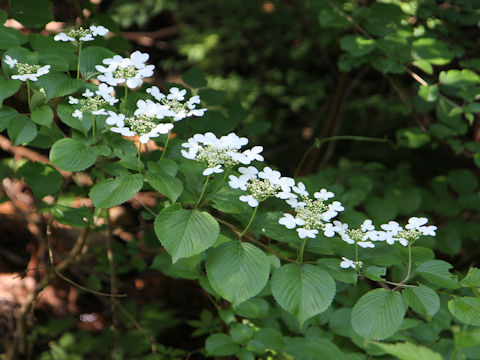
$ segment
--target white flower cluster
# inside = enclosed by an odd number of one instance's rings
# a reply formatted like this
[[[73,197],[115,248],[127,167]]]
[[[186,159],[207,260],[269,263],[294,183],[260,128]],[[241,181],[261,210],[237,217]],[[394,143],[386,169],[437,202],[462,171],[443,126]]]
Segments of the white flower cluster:
[[[286,201],[295,210],[295,216],[286,212],[283,217],[279,219],[279,223],[290,229],[296,229],[300,238],[316,238],[319,230],[325,231],[332,225],[328,222],[333,218],[337,216],[339,212],[345,210],[339,201],[335,201],[328,205],[324,203],[335,196],[333,193],[324,189],[314,193],[314,199],[310,198],[305,186],[301,181],[297,185],[292,187],[293,192],[298,194]]]
[[[80,99],[69,96],[69,103],[75,105],[80,105],[80,108],[75,110],[71,116],[81,119],[83,118],[83,112],[90,112],[94,115],[108,115],[104,107],[108,104],[113,105],[119,101],[118,99],[111,95],[113,91],[113,87],[110,87],[103,83],[98,86],[98,90],[94,93],[88,89],[81,95],[86,99]]]
[[[391,221],[387,224],[382,224],[381,227],[384,230],[376,230],[371,220],[365,220],[359,229],[348,229],[348,225],[334,220],[333,225],[328,224],[324,231],[325,236],[332,237],[337,233],[347,244],[355,244],[364,248],[375,248],[375,242],[383,241],[392,246],[397,242],[403,246],[407,246],[419,239],[421,235],[428,236],[435,236],[437,227],[432,225],[425,226],[429,219],[422,217],[411,217],[404,229],[396,221]],[[349,260],[344,258],[340,266],[344,268],[352,267],[357,268],[362,265],[355,264]]]
[[[173,128],[173,124],[169,123],[163,123],[159,121],[164,118],[171,115],[171,111],[166,107],[150,100],[137,100],[137,109],[136,109],[133,116],[127,117],[123,114],[118,114],[112,111],[108,111],[109,116],[106,120],[107,125],[115,125],[109,129],[114,132],[119,133],[124,136],[129,137],[133,136],[137,134],[140,138],[140,142],[144,144],[148,142],[152,138],[157,137],[161,134],[166,134]]]
[[[95,36],[103,36],[107,34],[109,30],[102,26],[97,26],[93,25],[86,29],[80,27],[79,29],[75,29],[71,30],[66,33],[62,32],[56,35],[54,38],[55,41],[72,42],[82,42],[93,41]]]
[[[40,66],[42,65],[32,65],[24,63],[19,63],[18,60],[13,58],[8,55],[5,55],[4,62],[12,69],[16,68],[18,74],[10,76],[13,79],[17,79],[22,81],[26,81],[28,80],[33,81],[37,81],[39,77],[43,75],[48,73],[51,65]]]
[[[107,67],[100,65],[96,65],[96,70],[104,74],[99,75],[97,79],[108,84],[108,85],[115,86],[125,83],[130,88],[137,88],[143,84],[143,79],[146,78],[151,77],[153,74],[154,65],[146,65],[145,62],[149,59],[149,55],[146,53],[141,53],[140,51],[136,51],[131,54],[129,58],[124,58],[120,55],[116,55],[111,58],[102,59],[103,64],[108,65]]]
[[[180,90],[179,88],[175,87],[170,88],[168,96],[164,94],[155,86],[153,86],[146,90],[147,94],[148,93],[158,101],[162,104],[167,106],[176,114],[172,117],[174,121],[178,121],[183,119],[187,117],[195,116],[200,117],[208,110],[204,108],[196,109],[196,105],[201,103],[200,97],[197,95],[191,97],[188,101],[184,102],[186,93],[186,89]]]
[[[263,146],[255,146],[251,149],[240,152],[241,147],[248,143],[248,139],[244,137],[239,137],[233,133],[217,138],[211,131],[204,134],[197,134],[181,145],[188,150],[181,150],[182,155],[186,158],[192,160],[203,161],[207,163],[207,169],[204,170],[203,175],[206,176],[216,173],[220,173],[224,171],[223,167],[231,168],[240,163],[246,165],[250,164],[253,160],[262,161],[265,159],[260,154],[263,150]]]
[[[267,166],[260,172],[253,166],[241,167],[238,169],[241,175],[240,176],[230,175],[229,178],[229,186],[235,189],[240,189],[244,191],[248,191],[249,195],[242,195],[238,198],[252,207],[257,207],[259,203],[273,196],[284,200],[294,198],[297,196],[291,192],[292,188],[295,184],[295,181],[289,177],[282,177],[280,172],[272,169]]]

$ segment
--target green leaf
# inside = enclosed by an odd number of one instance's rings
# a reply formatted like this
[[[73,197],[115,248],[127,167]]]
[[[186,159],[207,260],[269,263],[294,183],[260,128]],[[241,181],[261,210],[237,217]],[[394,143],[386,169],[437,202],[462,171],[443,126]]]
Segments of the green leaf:
[[[282,352],[292,356],[296,360],[309,360],[313,359],[330,360],[345,360],[346,358],[340,349],[330,340],[320,338],[310,339],[303,337],[284,337],[285,345]]]
[[[208,356],[228,356],[233,355],[241,349],[233,341],[228,335],[221,333],[211,334],[206,340],[205,343],[205,350]]]
[[[254,298],[245,301],[235,307],[234,311],[241,317],[257,319],[263,318],[267,316],[270,307],[267,301],[261,298]]]
[[[7,106],[0,108],[0,131],[4,131],[9,125],[17,116],[21,116],[16,110]]]
[[[362,270],[362,274],[372,280],[377,281],[384,281],[385,279],[381,277],[386,275],[386,268],[373,265],[372,266],[368,266],[365,270]]]
[[[445,43],[437,39],[433,38],[422,37],[422,38],[415,40],[412,45],[412,56],[417,60],[424,60],[434,65],[444,65],[450,63],[453,58],[453,53],[450,51]]]
[[[375,40],[366,38],[362,36],[358,35],[345,35],[340,41],[340,45],[341,49],[346,51],[353,56],[357,57],[364,56],[372,51],[375,47]]]
[[[297,318],[301,326],[309,318],[325,311],[330,305],[336,292],[335,283],[329,273],[322,269],[316,266],[308,264],[302,265],[292,264],[288,264],[274,270],[271,283],[272,293],[275,299],[280,306]]]
[[[417,345],[410,343],[406,342],[404,343],[389,344],[383,343],[375,343],[377,346],[387,353],[396,357],[401,360],[443,360],[442,356],[426,347]]]
[[[418,148],[430,142],[430,134],[426,133],[420,129],[416,128],[402,128],[396,132],[396,137],[398,145],[409,148]]]
[[[460,194],[470,193],[476,190],[479,184],[478,180],[474,174],[470,171],[466,169],[455,169],[448,172],[448,179],[450,184],[455,191]]]
[[[340,261],[341,260],[332,258],[319,258],[316,263],[319,267],[325,270],[336,280],[346,283],[353,284],[357,284],[357,274],[355,270],[350,268],[351,269],[345,269],[339,267]]]
[[[244,242],[229,241],[208,252],[206,262],[207,275],[210,283],[216,292],[235,306],[256,295],[264,288],[268,280],[270,272],[270,262],[266,254],[261,250],[251,244]]]
[[[0,79],[0,109],[2,106],[3,100],[13,95],[17,92],[21,85],[21,81],[17,80],[6,79],[2,77]],[[1,39],[1,34],[0,37]]]
[[[432,320],[431,319],[438,311],[440,307],[440,301],[439,297],[435,291],[425,285],[421,284],[419,287],[405,288],[402,293],[404,299],[409,306],[418,313],[425,317],[428,320]]]
[[[9,32],[7,28],[0,26],[0,49],[8,49],[12,47],[18,46],[21,44],[20,43],[17,37]]]
[[[14,121],[11,121],[8,126],[8,134],[14,145],[18,145],[27,144],[35,138],[37,134],[37,128],[34,122],[31,121],[28,117],[24,115],[19,114],[15,116]]]
[[[57,204],[57,205],[52,208],[53,217],[57,222],[79,228],[83,228],[88,226],[93,223],[93,216],[92,212],[89,208],[85,207],[75,208]]]
[[[90,46],[83,49],[80,56],[80,72],[82,76],[86,79],[92,78],[97,74],[99,74],[95,67],[97,65],[103,65],[102,60],[107,58],[111,58],[115,55],[112,51],[107,49],[103,47],[95,46]]]
[[[360,298],[353,308],[351,318],[351,323],[354,330],[357,334],[365,338],[379,340],[386,338],[392,335],[397,331],[401,324],[405,315],[406,309],[403,299],[400,293],[380,288],[368,292]]]
[[[50,127],[54,117],[54,115],[52,110],[48,105],[44,105],[37,108],[32,112],[31,117],[32,121],[33,121],[38,124],[43,126]]]
[[[230,335],[233,341],[238,344],[244,344],[249,340],[251,339],[254,333],[254,332],[251,327],[245,324],[239,323],[235,324],[233,324],[230,329]]]
[[[453,266],[447,262],[440,260],[430,260],[418,266],[416,272],[420,275],[425,279],[435,285],[446,288],[454,288],[458,287],[458,282],[456,276],[452,275],[449,271]]]
[[[41,199],[47,195],[55,194],[60,188],[63,182],[63,179],[60,173],[50,165],[38,162],[26,162],[19,168],[18,175],[24,178],[24,180],[31,188],[36,198]]]
[[[84,144],[76,140],[68,138],[64,138],[56,142],[52,147],[50,153],[50,161],[56,165],[61,169],[67,171],[79,171],[84,170],[94,164],[97,158],[98,154],[95,148],[87,146]]]
[[[183,184],[180,180],[165,173],[154,171],[148,171],[146,174],[146,180],[154,189],[168,197],[173,204],[177,199],[179,195],[183,192]]]
[[[465,287],[480,287],[480,269],[475,267],[471,267],[473,268],[470,268],[466,276],[461,280],[460,284]]]
[[[54,20],[52,11],[50,9],[52,5],[49,0],[36,0],[32,2],[31,0],[16,0],[10,2],[9,15],[27,27],[37,29],[41,29],[49,22]]]
[[[196,210],[189,210],[183,209],[179,204],[165,208],[156,217],[154,226],[157,237],[172,258],[174,264],[178,259],[191,257],[202,252],[212,246],[218,238],[219,232],[219,226],[216,220],[210,214]]]
[[[113,179],[109,178],[101,181],[94,185],[89,192],[89,196],[96,208],[109,208],[124,203],[140,191],[143,185],[143,174],[134,174],[132,175],[126,175]]]
[[[84,85],[83,81],[79,79],[73,79],[61,72],[56,71],[52,71],[47,74],[40,77],[36,83],[37,83],[39,87],[43,87],[45,91],[47,96],[46,100],[48,101],[56,97],[62,97],[73,93],[79,89]]]
[[[438,99],[439,95],[439,87],[436,85],[421,85],[418,91],[418,95],[423,99],[428,102],[434,102]]]
[[[460,321],[466,324],[480,326],[480,299],[471,297],[456,297],[448,302],[448,307],[453,316]]]
[[[189,70],[182,76],[182,79],[185,83],[193,88],[199,88],[203,87],[207,85],[207,80],[206,80],[204,75],[200,69],[198,67],[194,66]]]
[[[199,278],[200,274],[200,263],[202,259],[201,254],[188,258],[184,258],[179,260],[173,264],[171,256],[165,252],[158,255],[154,259],[151,268],[161,271],[166,275],[173,278],[178,278],[189,279],[194,280]]]

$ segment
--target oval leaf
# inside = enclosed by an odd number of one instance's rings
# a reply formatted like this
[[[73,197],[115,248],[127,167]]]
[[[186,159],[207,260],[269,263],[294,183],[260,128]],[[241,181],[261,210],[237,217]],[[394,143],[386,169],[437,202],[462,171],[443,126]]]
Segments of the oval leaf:
[[[436,292],[427,286],[423,285],[418,286],[420,287],[408,288],[404,289],[402,293],[403,296],[408,305],[414,310],[422,315],[429,320],[435,315],[439,309],[440,305],[440,301],[439,297]]]
[[[431,260],[426,262],[419,265],[416,271],[419,274],[425,279],[434,284],[441,287],[448,288],[455,288],[459,286],[456,276],[452,275],[449,271],[452,265],[442,260]]]
[[[56,142],[52,147],[50,153],[50,161],[61,169],[67,171],[80,171],[85,169],[94,164],[97,158],[98,154],[95,148],[89,147],[76,140],[68,138],[64,138]]]
[[[406,311],[404,302],[400,293],[380,288],[368,292],[362,296],[353,308],[351,318],[352,327],[357,334],[363,337],[370,339],[380,340],[388,337],[396,332],[402,323]]]
[[[222,297],[231,302],[235,306],[256,295],[264,288],[268,280],[270,269],[270,261],[266,254],[261,250],[251,244],[242,242],[228,241],[209,252],[207,257],[206,264],[207,275],[211,285]]]
[[[218,238],[219,232],[219,226],[216,220],[210,214],[196,210],[188,210],[184,209],[179,205],[175,205],[164,209],[156,217],[154,226],[157,237],[161,243],[172,257],[172,264],[181,258],[187,258],[198,254],[212,246]]]
[[[316,266],[307,264],[306,265],[288,264],[274,270],[272,278],[272,294],[279,305],[297,318],[301,327],[307,319],[324,311],[328,308],[332,301],[336,291],[335,283],[329,273],[322,269]]]
[[[458,297],[453,299],[448,302],[448,307],[451,313],[459,320],[464,323],[477,326],[480,326],[480,299],[471,297]]]
[[[149,171],[146,175],[146,180],[154,189],[168,197],[171,202],[175,202],[178,197],[183,191],[183,183],[178,179],[165,173],[162,173],[153,171]]]
[[[113,179],[106,179],[101,181],[94,185],[90,191],[89,196],[96,208],[109,208],[123,203],[131,198],[140,191],[143,185],[143,175],[139,174],[135,174],[133,175],[126,175]]]

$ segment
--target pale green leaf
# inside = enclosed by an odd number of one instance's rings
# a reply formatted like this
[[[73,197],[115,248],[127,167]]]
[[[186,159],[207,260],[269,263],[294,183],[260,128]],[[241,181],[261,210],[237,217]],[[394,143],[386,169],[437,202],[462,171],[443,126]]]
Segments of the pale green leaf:
[[[381,288],[372,290],[362,296],[358,301],[353,308],[351,318],[351,323],[354,330],[360,336],[370,339],[380,340],[388,337],[394,334],[398,329],[402,323],[406,310],[404,302],[400,293]]]
[[[329,273],[317,266],[308,264],[302,265],[292,264],[288,264],[274,270],[273,274],[271,287],[273,296],[279,305],[297,318],[301,327],[307,319],[324,311],[330,306],[336,291],[335,283]]]
[[[266,254],[261,250],[251,244],[244,242],[229,241],[208,252],[206,263],[207,276],[214,290],[235,306],[256,295],[264,288],[268,280],[270,272],[270,262]]]
[[[94,185],[89,192],[89,196],[96,208],[109,208],[123,203],[131,198],[140,191],[143,185],[143,174],[134,174],[132,175],[126,175],[113,179],[109,178],[101,181]]]
[[[79,171],[84,170],[94,164],[97,158],[98,154],[95,148],[86,145],[76,140],[68,138],[64,138],[56,142],[52,147],[50,153],[50,161],[56,165],[61,169],[67,171]]]
[[[406,342],[404,343],[389,344],[383,343],[376,343],[377,346],[387,353],[394,356],[399,359],[402,360],[443,360],[443,357],[439,354],[429,349],[429,348],[411,343]]]
[[[419,287],[405,288],[402,293],[404,299],[409,306],[418,313],[419,313],[423,316],[428,320],[429,320],[436,314],[440,307],[440,301],[439,297],[434,290],[422,284]]]
[[[456,297],[448,302],[448,307],[450,311],[457,319],[466,324],[480,326],[480,299],[471,297]]]
[[[174,264],[178,259],[191,257],[202,252],[212,246],[218,238],[219,232],[219,226],[216,220],[209,214],[195,209],[191,210],[183,209],[179,204],[165,208],[156,216],[154,228],[158,239],[165,248],[172,258]]]

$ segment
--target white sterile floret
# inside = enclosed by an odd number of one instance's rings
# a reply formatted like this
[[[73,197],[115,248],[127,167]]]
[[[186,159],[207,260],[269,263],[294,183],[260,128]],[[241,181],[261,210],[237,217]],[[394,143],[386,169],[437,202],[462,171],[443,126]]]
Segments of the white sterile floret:
[[[234,175],[229,175],[229,186],[234,189],[240,189],[244,191],[245,191],[247,190],[246,186],[249,180],[249,178],[245,176],[242,176],[238,177]]]
[[[361,268],[363,264],[361,261],[354,261],[349,259],[345,257],[342,257],[342,261],[340,263],[340,267],[345,269],[352,268],[354,269]]]
[[[297,231],[299,238],[303,239],[308,237],[314,239],[318,233],[318,230],[314,229],[298,228],[297,227]]]
[[[372,222],[373,221],[368,219],[364,221],[361,226],[361,230],[364,232],[370,231],[375,229],[375,227]]]
[[[76,39],[62,32],[54,36],[54,40],[57,41],[69,42],[74,42],[75,40]]]
[[[186,91],[185,89],[181,90],[180,89],[176,87],[172,87],[169,91],[170,92],[167,96],[167,99],[170,100],[175,100],[180,101],[184,100],[184,97],[186,93]]]
[[[301,182],[300,182],[296,185],[298,186],[292,186],[292,191],[299,195],[304,197],[308,197],[309,195],[309,194],[306,190],[306,189],[305,185]]]
[[[202,174],[205,176],[208,176],[213,174],[214,173],[219,173],[223,172],[223,169],[221,169],[221,165],[217,165],[213,167],[210,167],[204,170]]]
[[[91,90],[87,88],[83,94],[82,92],[82,96],[87,97],[93,97],[95,95]]]
[[[6,55],[4,59],[4,61],[9,67],[13,69],[17,63],[18,62],[17,60],[12,58],[8,55]]]
[[[315,198],[325,200],[325,201],[329,199],[334,197],[334,193],[326,190],[327,189],[322,189],[318,192],[315,192],[314,195]]]
[[[436,232],[437,228],[436,226],[431,225],[429,226],[422,226],[417,229],[419,231],[424,235],[427,236],[436,236]]]
[[[399,233],[402,229],[397,222],[393,221],[391,221],[387,224],[380,225],[382,226],[380,227],[384,230],[389,232],[390,233],[395,235]]]
[[[288,229],[294,229],[297,225],[301,225],[300,226],[305,224],[304,220],[297,218],[293,217],[292,215],[288,213],[284,213],[284,216],[278,220],[281,225],[283,225]]]
[[[94,93],[100,96],[111,105],[113,105],[119,101],[118,99],[111,95],[114,91],[114,88],[107,85],[107,84],[102,83],[98,86],[98,90]]]
[[[97,26],[93,25],[88,28],[92,31],[92,35],[95,36],[103,36],[107,34],[109,30],[103,26]]]
[[[369,232],[375,230],[371,220],[366,220],[359,229],[349,229],[348,224],[344,224],[339,221],[333,221],[333,226],[328,226],[327,230],[330,238],[334,235],[331,233],[337,233],[341,238],[345,242],[352,245],[355,244],[363,248],[374,248],[375,244],[371,241],[370,241],[368,236]]]
[[[257,207],[259,205],[259,201],[256,199],[251,195],[242,195],[238,198],[243,202],[247,202],[249,206],[253,207]]]
[[[409,230],[413,229],[417,229],[418,230],[421,226],[425,225],[428,221],[428,219],[423,217],[421,218],[416,217],[412,217],[408,220],[408,224],[404,227]]]
[[[218,173],[223,172],[223,167],[231,168],[238,164],[249,164],[253,160],[244,153],[248,151],[240,152],[241,147],[248,143],[248,138],[240,137],[233,133],[217,138],[211,131],[204,134],[196,134],[181,146],[187,150],[181,150],[182,155],[186,158],[203,162],[207,164],[207,169],[204,175],[210,175],[213,173]],[[207,170],[209,169],[216,169],[214,170]]]
[[[164,93],[161,93],[157,86],[153,86],[149,88],[145,91],[148,93],[152,96],[158,101],[160,102],[161,100],[166,98],[166,95],[162,94]]]

